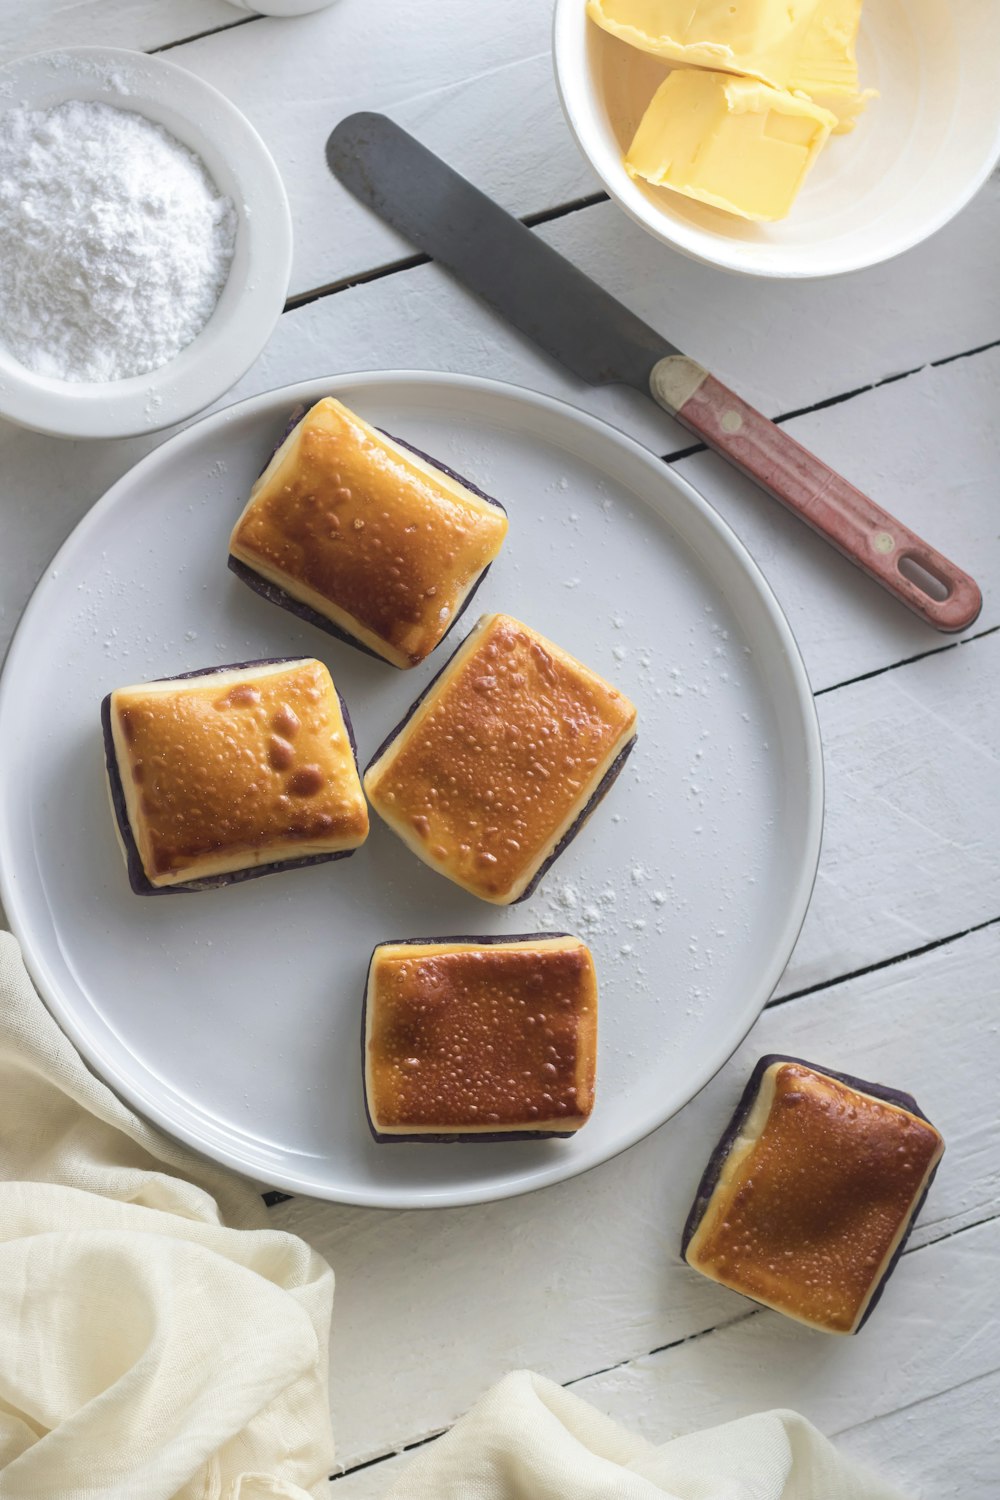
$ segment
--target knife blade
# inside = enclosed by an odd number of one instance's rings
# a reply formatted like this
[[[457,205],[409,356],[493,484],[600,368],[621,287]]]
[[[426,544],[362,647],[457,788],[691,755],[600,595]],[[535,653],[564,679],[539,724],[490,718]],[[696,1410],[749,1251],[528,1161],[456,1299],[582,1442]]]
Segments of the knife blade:
[[[501,316],[583,380],[591,384],[627,383],[652,399],[784,505],[927,623],[944,632],[964,631],[978,618],[983,598],[972,578],[639,318],[526,227],[386,116],[362,111],[340,121],[327,140],[326,155],[331,172],[358,199],[466,285]]]
[[[589,384],[625,383],[647,393],[650,373],[660,359],[680,352],[577,268],[385,116],[361,112],[342,121],[328,138],[327,159],[333,174],[360,199],[434,259],[453,272],[497,312]]]

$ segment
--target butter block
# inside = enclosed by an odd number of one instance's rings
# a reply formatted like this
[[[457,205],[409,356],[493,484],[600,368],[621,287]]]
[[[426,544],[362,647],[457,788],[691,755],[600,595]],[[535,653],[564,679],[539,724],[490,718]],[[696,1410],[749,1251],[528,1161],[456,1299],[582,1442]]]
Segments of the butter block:
[[[834,115],[803,97],[770,87],[756,80],[732,77],[724,73],[682,69],[671,72],[656,92],[641,121],[624,162],[629,174],[751,220],[774,221],[787,215],[809,170],[837,122]]]
[[[790,84],[800,51],[811,32],[818,11],[839,10],[843,0],[589,0],[588,15],[596,24],[628,44],[659,57],[684,64],[748,75],[784,88]],[[809,44],[818,57],[827,35],[820,29]]]

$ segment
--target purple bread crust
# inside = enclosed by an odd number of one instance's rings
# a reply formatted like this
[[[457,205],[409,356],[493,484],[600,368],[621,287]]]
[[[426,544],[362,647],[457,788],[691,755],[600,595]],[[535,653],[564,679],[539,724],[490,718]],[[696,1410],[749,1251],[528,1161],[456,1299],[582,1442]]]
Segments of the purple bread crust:
[[[264,599],[378,661],[393,665],[382,655],[317,610],[294,598],[284,587],[265,578],[248,565],[230,554],[226,565],[234,575]],[[454,481],[459,483],[506,515],[506,510],[501,502],[443,463],[402,439],[379,429],[384,435],[424,460]],[[441,639],[445,640],[466,611],[493,564],[488,564],[480,572]],[[262,474],[277,452],[306,414],[306,408],[298,407],[291,415],[284,431],[260,473]]]
[[[535,874],[524,892],[508,905],[518,905],[530,898],[547,872],[581,831],[620,774],[637,741],[637,734],[633,734],[612,763],[574,822]],[[377,748],[365,768],[365,775],[397,738],[455,659],[469,637],[467,636],[454,650],[449,658],[431,679],[406,712]]]
[[[114,748],[111,721],[111,693],[101,703],[101,720],[106,766],[114,815],[125,852],[126,865],[131,890],[138,895],[185,894],[220,888],[272,873],[301,868],[351,857],[353,849],[331,853],[311,855],[259,865],[214,876],[168,886],[155,886],[149,880],[145,872],[128,816],[120,770]],[[308,659],[295,656],[263,659],[190,670],[171,677],[151,680],[155,682],[183,681],[220,672]],[[356,768],[358,763],[356,740],[348,709],[343,697],[335,687]]]
[[[681,1255],[685,1260],[688,1247],[710,1201],[725,1161],[751,1110],[758,1094],[764,1074],[774,1063],[787,1063],[800,1065],[887,1103],[901,1108],[931,1124],[928,1117],[908,1093],[812,1063],[801,1058],[783,1054],[769,1054],[762,1057],[755,1066],[728,1125],[714,1148],[700,1182],[682,1234]],[[905,1232],[884,1271],[854,1332],[858,1333],[868,1320],[881,1297],[905,1247],[937,1172],[940,1161],[933,1168],[922,1193],[911,1213]]]
[[[264,578],[240,560],[230,554],[226,564],[232,573],[266,601],[281,608],[374,659],[386,664],[386,658],[305,603],[297,600],[278,584]]]
[[[385,946],[417,946],[434,943],[479,944],[493,946],[528,941],[540,941],[574,936],[568,933],[551,932],[502,935],[472,935],[394,939],[386,939],[373,950],[368,966],[363,996],[361,1031],[362,1091],[367,1122],[373,1139],[379,1144],[485,1144],[532,1140],[569,1139],[579,1131],[513,1131],[489,1133],[433,1132],[399,1135],[382,1133],[376,1128],[370,1112],[366,1082],[367,1074],[366,1061],[368,992],[372,963],[379,948]]]
[[[259,470],[257,476],[258,480],[268,467],[280,448],[305,416],[308,409],[303,403],[299,403],[291,412],[286,420],[284,428],[278,440],[272,447],[264,463]]]

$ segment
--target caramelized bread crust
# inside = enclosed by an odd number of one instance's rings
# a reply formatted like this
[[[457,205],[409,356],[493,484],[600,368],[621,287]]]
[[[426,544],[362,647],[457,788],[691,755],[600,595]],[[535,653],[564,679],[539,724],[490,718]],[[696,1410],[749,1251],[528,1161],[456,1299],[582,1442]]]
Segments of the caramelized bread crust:
[[[329,397],[317,403],[290,432],[255,485],[230,540],[231,557],[363,646],[400,667],[411,667],[426,657],[447,632],[479,578],[501,549],[508,525],[503,509],[424,457],[377,430],[338,401]]]
[[[793,1318],[826,1331],[847,1334],[859,1329],[893,1266],[943,1151],[942,1138],[909,1097],[857,1080],[822,1072],[796,1059],[765,1059],[705,1179],[685,1234],[684,1259],[703,1274]]]
[[[588,1120],[593,1104],[596,1061],[597,982],[591,953],[579,939],[561,935],[506,939],[419,941],[380,944],[371,958],[365,1004],[365,1097],[371,1128],[378,1139],[504,1139],[572,1134]]]
[[[145,876],[152,887],[166,887],[311,855],[331,855],[356,848],[367,836],[369,822],[348,725],[327,667],[315,659],[216,669],[187,677],[118,689],[107,699],[107,718],[126,817]]]
[[[636,711],[632,703],[606,681],[527,626],[506,615],[485,616],[368,768],[364,785],[373,807],[423,860],[473,894],[493,903],[506,904],[524,897],[539,872],[564,843],[635,739]]]

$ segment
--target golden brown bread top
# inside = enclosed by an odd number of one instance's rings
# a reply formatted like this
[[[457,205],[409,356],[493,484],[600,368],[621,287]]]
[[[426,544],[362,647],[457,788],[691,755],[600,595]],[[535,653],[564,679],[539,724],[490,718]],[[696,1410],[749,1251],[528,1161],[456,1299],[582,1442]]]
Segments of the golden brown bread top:
[[[111,699],[112,720],[119,768],[133,832],[148,879],[157,884],[263,861],[255,856],[282,857],[354,846],[367,835],[367,811],[338,698],[326,667],[312,659],[285,665],[252,668],[116,690]]]
[[[743,1150],[752,1128],[736,1144],[686,1254],[689,1263],[732,1288],[802,1320],[835,1332],[853,1331],[916,1206],[927,1179],[943,1148],[940,1134],[924,1119],[796,1063],[776,1063],[766,1071],[760,1087],[774,1093],[758,1136]]]
[[[423,858],[474,893],[493,900],[523,888],[601,780],[610,762],[634,733],[636,710],[626,697],[559,648],[508,615],[485,616],[409,722],[365,776],[365,788],[373,805]]]
[[[231,553],[350,630],[353,621],[378,640],[388,643],[401,666],[422,660],[442,638],[472,583],[499,552],[508,524],[503,512],[382,434],[330,397],[315,405],[288,438],[257,483],[231,538]]]
[[[366,1077],[369,1109],[376,1127],[535,1129],[554,1122],[559,1130],[581,1126],[592,1110],[596,1053],[597,989],[593,962],[587,947],[574,938],[524,944],[438,945],[383,945],[374,954],[370,978]]]

